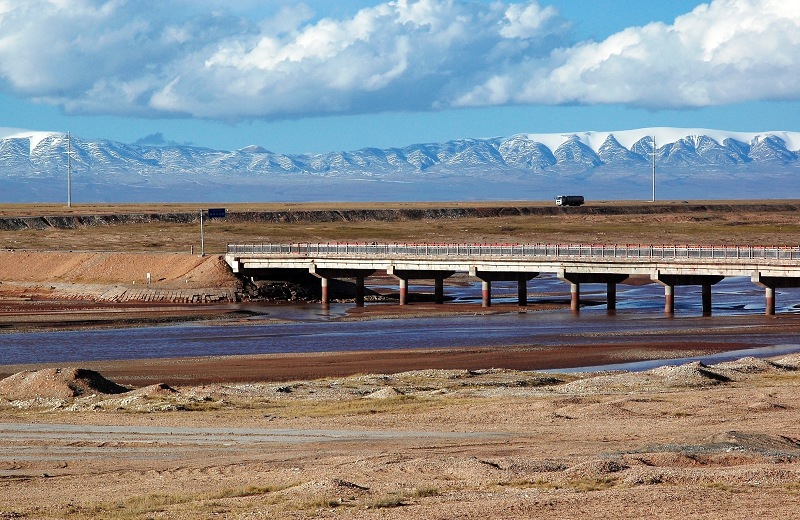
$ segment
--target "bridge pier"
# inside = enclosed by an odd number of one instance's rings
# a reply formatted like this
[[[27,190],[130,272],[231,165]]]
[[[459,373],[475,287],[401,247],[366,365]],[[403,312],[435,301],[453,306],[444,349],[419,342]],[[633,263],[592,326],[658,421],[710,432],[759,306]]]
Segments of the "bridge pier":
[[[434,303],[437,304],[444,304],[444,277],[439,276],[435,278],[435,282]]]
[[[674,286],[682,286],[699,285],[702,289],[702,311],[703,315],[710,315],[712,311],[712,295],[711,286],[725,278],[721,275],[705,275],[683,274],[664,274],[657,271],[650,276],[652,280],[664,286],[665,290],[665,313],[669,315],[674,314]]]
[[[580,283],[574,282],[570,282],[570,308],[571,312],[576,313],[580,313]]]
[[[775,291],[775,287],[765,287],[765,314],[769,316],[774,316],[776,312]]]
[[[703,315],[711,315],[712,306],[711,289],[711,284],[705,283],[701,285],[702,289],[702,311]]]
[[[562,269],[557,272],[557,277],[563,281],[570,283],[570,308],[573,313],[578,313],[580,310],[580,283],[605,283],[607,292],[607,309],[613,312],[616,308],[616,285],[629,277],[629,274],[593,273],[584,273],[568,272]]]
[[[330,302],[329,298],[329,294],[328,285],[329,285],[328,278],[320,276],[321,286],[321,302],[324,307],[328,307]]]
[[[407,305],[408,293],[408,278],[399,278],[399,305]]]
[[[775,315],[776,304],[775,289],[780,288],[796,288],[800,287],[800,277],[786,277],[764,276],[757,271],[751,274],[751,281],[765,289],[765,314],[769,316]]]
[[[356,296],[355,301],[356,307],[364,307],[365,286],[364,282],[365,278],[363,275],[357,275],[355,278],[355,284]]]
[[[312,264],[309,268],[309,273],[319,278],[321,285],[321,302],[323,306],[329,306],[330,302],[329,285],[329,280],[342,278],[355,280],[355,303],[357,307],[364,307],[365,283],[364,285],[365,278],[373,274],[376,270],[370,269],[323,268],[319,268]]]
[[[386,273],[399,281],[399,305],[408,305],[408,282],[413,279],[420,280],[434,280],[434,302],[440,304],[444,302],[444,279],[453,275],[455,271],[445,270],[423,270],[401,269],[395,269],[393,265],[388,267]]]
[[[469,272],[470,276],[476,277],[482,281],[482,307],[491,307],[491,282],[496,281],[516,281],[518,285],[517,296],[518,294],[518,305],[521,307],[527,306],[527,282],[532,279],[538,276],[539,272],[494,272],[480,271],[475,267],[470,267]]]
[[[607,282],[606,286],[607,298],[607,310],[612,311],[616,310],[617,294],[616,288],[617,284],[616,282]]]
[[[674,285],[664,284],[665,301],[664,310],[665,314],[670,315],[674,315]]]
[[[527,282],[529,281],[521,276],[518,279],[518,289],[517,293],[518,297],[518,305],[521,307],[527,307]]]

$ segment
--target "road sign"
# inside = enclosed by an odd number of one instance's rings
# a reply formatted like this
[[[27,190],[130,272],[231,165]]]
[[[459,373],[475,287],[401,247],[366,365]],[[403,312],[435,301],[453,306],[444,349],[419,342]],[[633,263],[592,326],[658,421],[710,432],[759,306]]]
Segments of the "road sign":
[[[224,208],[211,208],[209,209],[208,210],[208,217],[209,219],[213,219],[217,218],[220,219],[224,219],[226,216],[226,209]]]

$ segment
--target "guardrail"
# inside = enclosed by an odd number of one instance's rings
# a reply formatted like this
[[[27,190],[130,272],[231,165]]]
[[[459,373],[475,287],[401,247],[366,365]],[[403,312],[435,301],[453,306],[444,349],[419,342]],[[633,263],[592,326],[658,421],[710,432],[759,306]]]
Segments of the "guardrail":
[[[233,255],[255,254],[260,255],[343,256],[420,257],[482,257],[527,258],[535,257],[637,259],[657,260],[664,259],[776,260],[800,260],[800,247],[738,246],[645,245],[525,244],[424,244],[332,243],[298,244],[254,244],[246,245],[228,244],[227,253]]]

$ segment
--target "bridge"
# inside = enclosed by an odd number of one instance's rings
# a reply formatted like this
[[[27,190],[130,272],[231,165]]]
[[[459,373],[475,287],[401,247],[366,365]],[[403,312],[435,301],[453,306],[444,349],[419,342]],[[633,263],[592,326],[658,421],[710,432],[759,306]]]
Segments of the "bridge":
[[[616,309],[616,286],[631,277],[647,279],[664,287],[666,314],[674,313],[675,288],[682,286],[701,286],[703,314],[710,314],[712,306],[712,286],[727,277],[746,277],[765,290],[765,314],[775,315],[775,289],[800,287],[800,247],[654,245],[556,244],[438,244],[318,243],[314,244],[272,244],[228,245],[225,259],[234,272],[246,275],[268,277],[270,271],[292,270],[311,274],[320,279],[323,305],[329,304],[328,283],[331,279],[355,279],[357,306],[364,306],[364,279],[377,272],[384,272],[398,281],[401,306],[407,304],[409,282],[415,280],[434,280],[436,303],[444,303],[444,280],[457,272],[466,273],[482,281],[482,306],[491,307],[491,283],[501,281],[518,282],[518,306],[527,306],[527,283],[542,273],[552,273],[570,286],[572,312],[580,310],[580,289],[582,284],[606,284],[608,310]]]

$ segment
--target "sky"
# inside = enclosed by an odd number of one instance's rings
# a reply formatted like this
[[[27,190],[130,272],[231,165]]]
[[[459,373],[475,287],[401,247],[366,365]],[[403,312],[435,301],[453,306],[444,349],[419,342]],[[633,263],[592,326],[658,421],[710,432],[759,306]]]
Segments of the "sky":
[[[65,132],[88,139],[105,138],[128,143],[159,144],[179,143],[230,151],[253,144],[280,153],[314,153],[372,147],[384,148],[464,138],[509,136],[520,133],[564,133],[666,126],[752,132],[776,130],[800,131],[800,1],[774,0],[534,0],[307,0],[303,2],[279,0],[0,0],[0,127]]]

